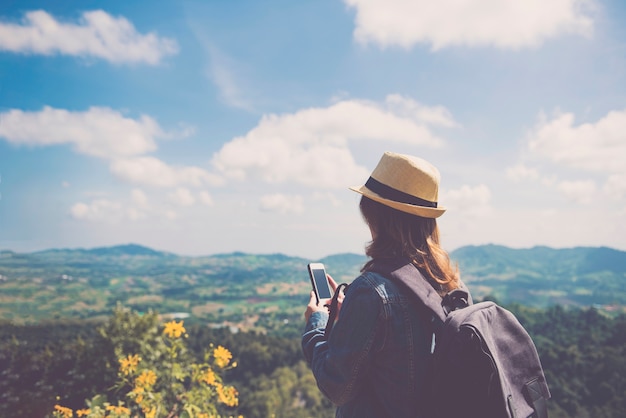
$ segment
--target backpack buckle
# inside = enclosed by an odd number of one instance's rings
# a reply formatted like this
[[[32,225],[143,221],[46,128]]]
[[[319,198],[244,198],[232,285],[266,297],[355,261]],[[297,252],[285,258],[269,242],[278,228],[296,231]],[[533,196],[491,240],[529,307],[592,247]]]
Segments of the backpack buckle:
[[[446,315],[455,310],[464,308],[469,306],[469,294],[467,291],[460,289],[455,289],[445,295],[442,299],[442,306]]]

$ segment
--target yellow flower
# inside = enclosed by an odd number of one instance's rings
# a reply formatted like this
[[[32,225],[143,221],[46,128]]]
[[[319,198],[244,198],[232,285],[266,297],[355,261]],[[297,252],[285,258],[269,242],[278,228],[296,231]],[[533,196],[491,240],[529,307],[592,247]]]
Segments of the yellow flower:
[[[166,322],[165,327],[163,333],[171,338],[179,338],[182,334],[186,332],[186,331],[183,325],[183,320],[179,323],[175,321],[171,321],[167,323]]]
[[[139,387],[144,388],[148,388],[155,384],[156,382],[157,377],[155,373],[151,370],[144,370],[136,379],[136,385]]]
[[[146,409],[143,410],[143,411],[145,415],[145,418],[154,418],[156,414],[156,408],[152,407],[154,408]]]
[[[238,397],[237,399],[238,394],[237,390],[232,386],[226,386],[218,385],[216,388],[218,396],[219,401],[223,403],[228,406],[232,407],[238,405]]]
[[[81,410],[77,410],[76,413],[78,417],[87,416],[91,413],[91,410],[89,409],[79,409]]]
[[[144,388],[138,386],[134,388],[133,389],[129,394],[131,397],[135,397],[135,401],[140,405],[143,400]]]
[[[120,370],[124,375],[128,375],[136,371],[137,366],[141,359],[138,355],[129,355],[125,358],[119,359],[120,365]]]
[[[215,360],[215,362],[217,366],[222,368],[226,366],[232,358],[232,355],[229,350],[225,348],[220,345],[218,347],[214,349],[214,353],[213,353]]]
[[[108,405],[107,407],[106,405],[106,410],[114,412],[116,414],[124,414],[128,415],[130,414],[130,410],[127,408],[122,406]]]
[[[203,381],[209,385],[215,385],[216,381],[216,377],[215,372],[211,369],[209,368],[206,372],[201,375],[200,380]]]
[[[60,413],[62,417],[66,418],[70,418],[73,416],[73,412],[72,409],[65,407],[62,406],[57,404],[58,405],[54,405],[54,409]]]

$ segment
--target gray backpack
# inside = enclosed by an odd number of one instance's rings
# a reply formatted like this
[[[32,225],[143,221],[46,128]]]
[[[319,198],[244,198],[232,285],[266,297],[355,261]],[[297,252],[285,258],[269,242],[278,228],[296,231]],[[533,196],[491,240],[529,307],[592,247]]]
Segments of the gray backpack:
[[[466,288],[454,290],[442,298],[415,267],[405,260],[396,260],[381,263],[377,261],[371,270],[401,284],[416,297],[417,306],[432,318],[433,331],[432,358],[430,377],[431,389],[424,397],[426,417],[441,418],[477,417],[484,418],[547,418],[547,400],[551,397],[534,343],[526,331],[512,313],[492,302],[473,303]]]

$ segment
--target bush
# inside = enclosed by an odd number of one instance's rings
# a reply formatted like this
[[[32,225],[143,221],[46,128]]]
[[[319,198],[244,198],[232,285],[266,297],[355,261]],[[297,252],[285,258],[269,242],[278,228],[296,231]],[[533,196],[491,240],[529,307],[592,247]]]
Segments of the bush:
[[[128,309],[118,306],[109,322],[100,329],[102,337],[111,344],[117,359],[117,372],[117,381],[113,395],[97,394],[85,402],[86,408],[73,410],[60,404],[55,405],[51,416],[58,418],[84,417],[89,418],[124,418],[137,417],[156,418],[165,417],[200,418],[232,416],[238,404],[238,393],[235,387],[224,383],[222,374],[238,365],[231,362],[232,353],[223,346],[210,344],[205,351],[202,361],[197,361],[187,347],[187,334],[183,322],[171,321],[160,326],[157,314],[151,313],[141,315]]]

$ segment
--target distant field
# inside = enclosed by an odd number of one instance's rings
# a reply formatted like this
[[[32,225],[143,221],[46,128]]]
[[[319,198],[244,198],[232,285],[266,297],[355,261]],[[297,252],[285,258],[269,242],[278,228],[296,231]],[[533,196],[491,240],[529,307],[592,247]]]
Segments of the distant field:
[[[137,246],[125,246],[88,250],[52,250],[29,254],[18,254],[7,251],[0,252],[0,318],[20,323],[31,323],[44,319],[61,317],[92,318],[108,315],[118,302],[141,312],[153,310],[163,314],[184,313],[189,315],[191,320],[242,327],[278,327],[285,321],[299,321],[308,299],[310,288],[306,267],[307,260],[281,255],[255,255],[238,253],[203,257],[182,257]],[[626,253],[606,248],[551,249],[542,246],[522,251],[490,245],[462,248],[450,254],[460,267],[464,281],[469,285],[475,299],[494,297],[502,303],[518,303],[529,306],[544,307],[557,304],[569,306],[595,306],[613,314],[625,311]],[[330,256],[322,260],[337,281],[348,281],[357,276],[366,259],[362,256],[346,254]]]

